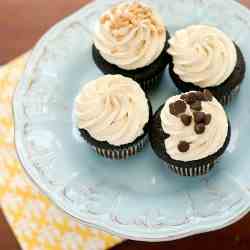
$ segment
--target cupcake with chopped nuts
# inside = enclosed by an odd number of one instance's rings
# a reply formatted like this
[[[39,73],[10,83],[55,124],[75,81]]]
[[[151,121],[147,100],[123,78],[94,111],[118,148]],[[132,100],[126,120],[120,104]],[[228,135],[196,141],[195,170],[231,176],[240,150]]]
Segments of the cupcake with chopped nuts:
[[[82,137],[98,154],[111,159],[125,159],[139,152],[144,146],[147,138],[149,122],[152,112],[151,105],[144,92],[138,84],[132,79],[118,75],[106,75],[90,82],[84,85],[81,90],[75,101],[74,114],[76,121],[76,125],[80,132]]]
[[[206,88],[210,90],[217,99],[223,104],[229,103],[235,95],[239,92],[241,83],[244,77],[245,71],[245,62],[240,49],[225,33],[215,27],[204,25],[193,25],[181,30],[177,31],[173,37],[169,41],[170,46],[167,51],[172,58],[169,68],[170,75],[178,89],[184,92],[190,91],[192,90],[201,91]]]
[[[169,34],[165,27],[163,20],[155,10],[137,0],[132,2],[123,2],[114,6],[103,14],[97,24],[95,29],[93,49],[93,57],[96,64],[105,74],[120,74],[131,78],[138,82],[145,91],[152,89],[159,82],[168,63],[170,58],[166,52],[168,45]]]
[[[218,158],[224,153],[229,143],[231,133],[229,120],[222,106],[207,89],[203,92],[197,92],[193,91],[185,94],[171,97],[166,102],[155,114],[152,120],[149,137],[153,149],[157,156],[167,163],[170,169],[182,176],[195,176],[207,174],[213,167]]]

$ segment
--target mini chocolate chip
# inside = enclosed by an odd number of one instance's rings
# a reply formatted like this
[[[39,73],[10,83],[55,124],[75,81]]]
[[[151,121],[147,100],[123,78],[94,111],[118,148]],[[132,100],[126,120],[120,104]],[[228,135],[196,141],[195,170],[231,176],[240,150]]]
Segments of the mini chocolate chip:
[[[194,112],[194,120],[196,124],[203,123],[205,122],[205,113],[203,112]]]
[[[187,94],[186,95],[185,101],[190,105],[196,102],[197,98],[196,100],[196,96],[195,92],[191,92]]]
[[[205,124],[203,123],[198,123],[200,124],[195,124],[195,128],[194,129],[197,134],[201,134],[205,132]]]
[[[186,111],[186,105],[184,101],[180,100],[179,100],[175,102],[176,109],[180,112],[178,113],[182,113]]]
[[[206,114],[205,117],[204,121],[205,125],[209,125],[211,121],[212,117],[211,114]]]
[[[191,109],[197,111],[201,111],[202,108],[201,103],[201,102],[197,100],[198,101],[196,101],[192,104],[190,105]]]
[[[190,147],[190,144],[188,142],[184,141],[180,141],[178,145],[178,150],[183,153],[188,151]]]
[[[184,114],[182,114],[180,118],[181,118],[182,123],[186,126],[189,126],[190,125],[192,120],[192,116]]]
[[[203,101],[204,99],[204,94],[200,91],[198,91],[194,94],[196,94],[196,99],[200,101]]]
[[[169,104],[169,110],[172,115],[177,115],[176,112],[174,103],[170,103],[172,104]]]
[[[176,116],[180,114],[185,112],[186,110],[186,106],[185,102],[181,100],[177,100],[176,102],[172,103],[169,105],[169,109],[171,114]]]
[[[203,92],[204,96],[204,100],[207,101],[212,101],[213,95],[209,90],[205,89]]]

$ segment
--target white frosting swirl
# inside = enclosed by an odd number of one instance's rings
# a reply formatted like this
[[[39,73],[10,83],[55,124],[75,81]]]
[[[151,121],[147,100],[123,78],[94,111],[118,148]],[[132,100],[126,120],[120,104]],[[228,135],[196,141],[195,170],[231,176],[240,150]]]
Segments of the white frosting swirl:
[[[102,56],[108,62],[126,70],[132,70],[144,67],[150,64],[156,60],[162,52],[164,48],[166,40],[166,35],[164,23],[160,16],[152,9],[141,3],[135,1],[131,3],[127,2],[121,3],[106,11],[101,17],[99,22],[98,22],[95,30],[94,43]]]
[[[137,138],[144,133],[144,127],[149,120],[149,104],[143,91],[137,83],[131,79],[118,75],[106,75],[88,83],[83,86],[80,93],[77,97],[75,103],[75,113],[77,120],[77,126],[81,129],[85,129],[95,139],[99,141],[106,141],[110,144],[117,146],[132,143]]]
[[[232,40],[224,33],[215,27],[204,25],[193,25],[181,30],[177,31],[173,37],[169,41],[170,47],[167,52],[173,56],[174,71],[180,78],[183,82],[190,82],[197,86],[203,88],[217,86],[224,82],[231,74],[233,72],[237,62],[237,55],[236,48]]]
[[[206,113],[211,114],[212,118],[210,124],[207,125],[204,134],[196,134],[194,127],[194,119],[192,116],[192,121],[189,126],[185,126],[182,122],[180,118],[175,116],[170,113],[169,108],[169,104],[174,102],[180,99],[180,95],[177,96],[174,96],[167,100],[161,112],[161,121],[162,127],[165,133],[170,135],[165,141],[165,146],[167,154],[174,160],[184,161],[184,162],[202,159],[215,153],[224,145],[227,136],[228,130],[228,122],[226,114],[223,108],[219,102],[214,98],[213,98],[211,102],[202,102],[202,112]],[[178,150],[178,145],[181,141],[185,141],[190,143],[190,147],[188,151],[183,153]],[[188,104],[185,114],[193,116],[189,106]]]

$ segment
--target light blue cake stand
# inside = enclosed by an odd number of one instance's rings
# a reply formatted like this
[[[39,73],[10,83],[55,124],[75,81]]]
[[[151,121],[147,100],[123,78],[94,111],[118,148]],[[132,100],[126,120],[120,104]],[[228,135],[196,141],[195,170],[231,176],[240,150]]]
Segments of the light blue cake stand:
[[[145,1],[158,9],[171,33],[185,26],[198,23],[215,25],[230,35],[240,47],[246,59],[247,72],[239,95],[232,104],[227,107],[232,124],[232,137],[231,142],[223,158],[208,176],[192,178],[180,177],[169,171],[153,153],[149,144],[136,156],[126,161],[111,161],[98,156],[79,138],[72,121],[72,110],[74,99],[83,84],[102,75],[92,60],[91,51],[93,27],[99,15],[113,3],[118,1],[103,0],[91,3],[55,26],[42,38],[33,51],[14,98],[15,133],[17,152],[25,170],[34,182],[54,203],[68,214],[85,224],[127,238],[146,241],[167,241],[224,227],[238,220],[246,214],[250,208],[250,75],[250,12],[238,3],[231,0],[177,0],[173,1],[165,0]],[[150,96],[155,110],[168,97],[177,93],[167,71],[158,90]]]

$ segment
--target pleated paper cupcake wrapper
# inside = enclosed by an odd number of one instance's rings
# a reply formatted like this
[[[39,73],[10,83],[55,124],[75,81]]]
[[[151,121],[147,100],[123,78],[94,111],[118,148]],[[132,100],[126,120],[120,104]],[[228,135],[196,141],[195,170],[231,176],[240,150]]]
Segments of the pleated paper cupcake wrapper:
[[[157,87],[160,82],[162,77],[165,70],[165,69],[159,73],[151,78],[143,81],[140,81],[139,83],[141,87],[146,93],[152,90]]]
[[[215,166],[215,162],[210,162],[212,163],[203,164],[205,165],[200,165],[192,167],[179,167],[175,165],[169,164],[167,162],[167,166],[178,175],[183,176],[200,176],[208,174],[209,171]]]
[[[219,98],[219,100],[222,105],[226,105],[232,102],[232,101],[235,97],[236,96],[239,94],[240,90],[240,85],[237,85],[231,92]]]
[[[105,149],[100,147],[97,147],[92,145],[92,147],[97,154],[109,159],[114,160],[124,160],[136,154],[142,150],[145,145],[148,138],[146,134],[140,141],[127,148],[121,149],[112,149],[114,150],[109,149]]]

